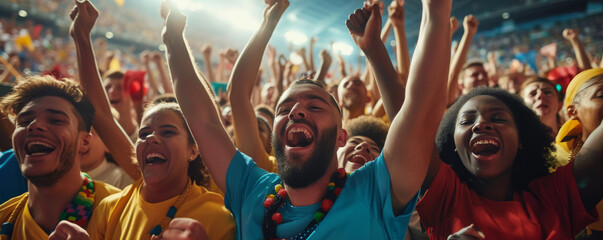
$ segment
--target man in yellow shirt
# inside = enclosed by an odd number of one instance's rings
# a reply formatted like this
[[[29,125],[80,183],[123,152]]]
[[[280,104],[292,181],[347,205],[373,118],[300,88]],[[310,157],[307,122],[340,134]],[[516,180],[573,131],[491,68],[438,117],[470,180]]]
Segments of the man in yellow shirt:
[[[0,206],[0,221],[2,225],[1,239],[47,239],[49,234],[61,220],[67,220],[85,228],[94,208],[103,198],[119,190],[101,182],[92,181],[87,175],[80,172],[80,155],[90,147],[90,130],[94,113],[94,108],[77,83],[69,79],[58,80],[50,76],[34,76],[26,79],[13,88],[13,92],[0,101],[0,110],[5,114],[14,117],[15,129],[12,138],[14,150],[23,174],[28,179],[28,192],[11,199]]]

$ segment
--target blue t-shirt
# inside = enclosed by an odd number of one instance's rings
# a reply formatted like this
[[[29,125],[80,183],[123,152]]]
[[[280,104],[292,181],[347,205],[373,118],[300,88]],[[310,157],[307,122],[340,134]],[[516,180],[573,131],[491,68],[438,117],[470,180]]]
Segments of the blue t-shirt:
[[[329,212],[308,239],[404,239],[410,218],[417,202],[418,194],[408,203],[401,215],[394,217],[390,189],[390,178],[384,158],[381,154],[377,159],[352,173],[347,180],[344,188]],[[275,185],[281,183],[280,177],[276,174],[267,172],[257,166],[251,158],[237,151],[228,169],[226,178],[227,190],[225,197],[225,205],[232,212],[237,224],[237,239],[263,239],[262,227],[265,210],[263,203],[269,191],[273,189]],[[320,206],[319,202],[311,206],[295,207],[288,200],[279,210],[283,217],[283,222],[277,226],[277,237],[282,238],[289,238],[303,231],[312,219],[314,214]]]
[[[4,152],[0,155],[0,204],[3,203],[12,198],[20,195],[27,191],[27,181],[21,172],[20,166],[13,149],[11,149]]]

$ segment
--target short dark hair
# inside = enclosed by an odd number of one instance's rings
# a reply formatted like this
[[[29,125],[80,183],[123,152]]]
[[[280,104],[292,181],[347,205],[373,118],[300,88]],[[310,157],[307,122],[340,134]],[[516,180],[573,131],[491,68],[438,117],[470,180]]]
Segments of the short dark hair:
[[[450,165],[462,181],[466,182],[468,186],[476,190],[481,190],[483,187],[483,182],[465,168],[458,154],[455,150],[454,134],[457,117],[461,108],[469,100],[477,96],[485,95],[494,97],[498,99],[502,102],[510,109],[517,127],[519,138],[520,147],[512,166],[512,185],[517,190],[521,190],[526,189],[529,183],[535,179],[549,174],[549,169],[554,166],[555,158],[551,155],[554,150],[553,138],[549,133],[549,128],[544,125],[536,114],[530,108],[526,106],[521,98],[504,90],[495,88],[484,87],[471,90],[468,94],[464,95],[450,107],[443,117],[438,129],[436,137],[436,146],[442,161]]]
[[[23,79],[14,87],[12,92],[5,96],[0,103],[0,110],[6,115],[16,115],[31,101],[42,97],[51,96],[59,97],[66,100],[73,105],[76,111],[78,119],[78,130],[89,132],[93,122],[95,110],[94,107],[83,91],[78,83],[70,79],[66,78],[59,80],[50,75],[41,76],[37,75]]]
[[[172,103],[177,103],[177,99],[175,95],[174,94],[166,93],[167,94],[163,94],[155,96],[151,102],[153,104],[158,104],[163,102]]]
[[[312,80],[306,78],[302,78],[293,82],[289,87],[290,88],[294,86],[308,84],[316,86],[324,90],[329,96],[332,103],[337,109],[341,117],[342,115],[342,111],[337,102],[332,94],[325,89],[325,85],[323,83]]]
[[[470,67],[477,66],[484,67],[484,63],[480,60],[472,60],[474,61],[469,61],[464,64],[462,70],[465,70]]]
[[[275,116],[273,108],[267,105],[263,104],[260,104],[256,106],[254,110],[258,112],[264,113],[264,114],[268,115],[271,119],[272,121],[275,117]]]
[[[387,124],[380,119],[373,116],[364,115],[350,120],[345,124],[344,128],[348,134],[348,139],[355,136],[363,136],[368,138],[372,140],[376,143],[380,150],[383,149],[387,134],[389,128]]]

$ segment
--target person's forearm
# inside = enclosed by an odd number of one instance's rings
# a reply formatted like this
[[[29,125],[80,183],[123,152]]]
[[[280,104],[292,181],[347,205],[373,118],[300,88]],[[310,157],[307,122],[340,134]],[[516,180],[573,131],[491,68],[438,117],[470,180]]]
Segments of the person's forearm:
[[[308,52],[309,58],[309,66],[311,71],[315,71],[316,69],[314,63],[314,50],[313,52],[314,47],[314,43],[315,43],[313,39],[310,40],[309,49],[309,54]]]
[[[585,70],[590,69],[592,68],[591,63],[585,50],[584,46],[580,40],[576,37],[576,39],[571,41],[570,42],[575,53],[576,57],[576,59],[581,70]]]
[[[231,94],[234,97],[241,97],[244,99],[249,100],[251,96],[255,82],[249,80],[251,79],[255,80],[261,64],[261,57],[266,48],[266,46],[276,26],[276,24],[263,23],[259,30],[253,36],[239,57],[233,69],[230,80],[231,84],[236,84],[237,87],[233,87]]]
[[[365,50],[365,54],[369,63],[372,67],[379,92],[387,115],[389,119],[393,119],[401,107],[404,100],[404,88],[400,81],[397,80],[398,78],[397,74],[390,60],[384,45],[380,44],[370,48],[370,49]]]
[[[210,83],[215,81],[216,80],[214,76],[213,68],[211,60],[211,56],[207,55],[204,55],[204,62],[206,73],[207,79]]]
[[[198,74],[193,63],[194,62],[190,54],[188,45],[184,39],[184,36],[170,36],[166,43],[167,51],[166,55],[169,65],[169,71],[172,77],[172,81],[179,104],[186,116],[186,112],[206,112],[206,114],[196,114],[197,117],[203,117],[197,120],[200,122],[209,123],[209,124],[222,127],[222,124],[218,114],[219,112],[215,105],[211,96],[212,92],[206,81]],[[205,94],[200,94],[199,91],[205,91]],[[200,107],[201,106],[212,106],[210,107]]]
[[[151,88],[151,92],[152,92],[151,96],[159,95],[160,93],[157,82],[156,81],[155,75],[154,75],[150,66],[150,61],[149,63],[148,61],[144,63],[145,68],[147,72],[147,77],[149,84]]]
[[[465,31],[452,60],[450,64],[447,87],[448,91],[447,95],[448,97],[448,104],[454,101],[456,94],[455,94],[458,90],[458,78],[461,71],[462,67],[466,60],[470,45],[475,34],[476,33],[466,30]]]
[[[336,55],[339,62],[339,68],[341,76],[340,80],[341,79],[345,78],[347,75],[346,66],[345,62],[341,56],[340,55]]]
[[[386,43],[388,39],[392,29],[392,24],[390,19],[388,18],[385,23],[382,29],[381,35],[381,39],[383,43]]]
[[[160,59],[156,61],[155,62],[157,66],[162,84],[163,85],[164,93],[169,93],[173,94],[174,92],[172,85],[169,79],[168,72],[167,74],[166,66],[165,62],[161,59]]]
[[[325,78],[329,68],[331,64],[331,62],[328,62],[323,60],[321,63],[321,67],[317,73],[315,79],[315,81],[319,82],[325,85],[326,86]]]
[[[134,148],[132,143],[127,136],[128,136],[118,124],[112,116],[107,95],[102,85],[101,80],[97,66],[90,36],[83,36],[79,33],[74,39],[76,44],[76,48],[78,67],[78,72],[80,76],[87,76],[84,78],[80,77],[81,83],[89,99],[95,107],[94,123],[93,125],[111,152],[119,166],[133,179],[139,179],[141,175],[138,165],[134,156]],[[124,138],[120,138],[115,141],[109,141],[109,139],[115,140],[116,136],[109,136],[111,132],[119,132],[120,130]],[[113,126],[115,131],[111,131],[103,128]]]
[[[398,71],[398,75],[403,86],[405,85],[408,77],[408,73],[410,65],[410,60],[408,46],[406,37],[405,32],[404,24],[401,24],[400,27],[394,27],[394,34],[396,41],[396,53]]]

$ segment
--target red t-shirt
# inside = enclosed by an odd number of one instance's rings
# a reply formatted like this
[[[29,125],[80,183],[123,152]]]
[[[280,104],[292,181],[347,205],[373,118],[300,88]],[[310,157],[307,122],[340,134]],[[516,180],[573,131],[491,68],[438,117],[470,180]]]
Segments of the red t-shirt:
[[[575,235],[589,224],[597,220],[597,213],[594,208],[588,211],[583,206],[575,180],[573,176],[572,163],[558,169],[555,173],[532,181],[529,185],[529,191],[523,191],[515,193],[512,201],[495,201],[482,197],[460,180],[448,164],[442,163],[436,177],[424,196],[417,205],[417,209],[423,224],[432,239],[447,239],[448,236],[473,223],[484,233],[487,239],[574,239]]]

